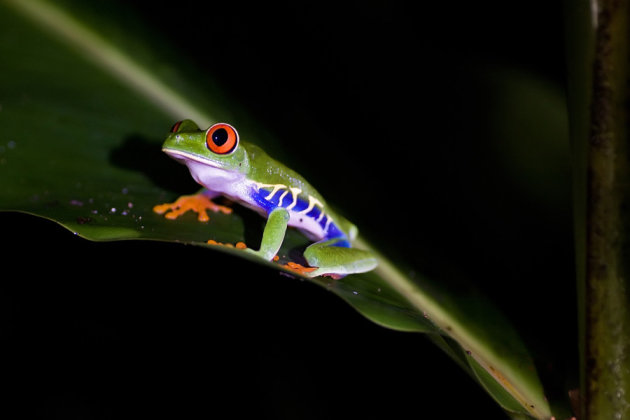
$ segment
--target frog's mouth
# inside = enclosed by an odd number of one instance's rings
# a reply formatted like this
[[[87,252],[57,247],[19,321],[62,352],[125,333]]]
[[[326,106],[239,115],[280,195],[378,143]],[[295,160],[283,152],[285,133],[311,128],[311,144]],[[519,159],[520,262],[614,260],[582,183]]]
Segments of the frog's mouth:
[[[190,160],[198,163],[220,169],[224,168],[219,162],[211,161],[199,155],[183,151],[178,149],[168,148],[164,148],[161,150],[170,156],[170,157],[183,164],[187,164]]]
[[[217,162],[209,160],[201,156],[176,149],[167,148],[163,148],[164,152],[177,161],[186,165],[195,181],[209,189],[215,191],[224,191],[227,186],[242,179],[244,175],[238,172],[233,171]]]

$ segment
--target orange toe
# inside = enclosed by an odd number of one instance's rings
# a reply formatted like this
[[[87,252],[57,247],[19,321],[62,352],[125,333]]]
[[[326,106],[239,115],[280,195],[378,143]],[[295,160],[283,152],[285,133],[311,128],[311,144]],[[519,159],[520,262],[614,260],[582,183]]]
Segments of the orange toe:
[[[176,219],[188,211],[192,211],[198,214],[198,220],[201,222],[206,222],[210,220],[207,211],[208,210],[215,212],[221,212],[225,214],[229,214],[233,211],[231,208],[213,203],[208,197],[203,194],[197,194],[193,195],[187,195],[179,197],[175,202],[161,204],[154,206],[153,211],[159,214],[165,214],[165,218],[172,220]]]
[[[316,270],[318,268],[316,267],[305,267],[300,264],[292,262],[288,262],[281,267],[283,267],[299,274],[304,275],[305,275]]]

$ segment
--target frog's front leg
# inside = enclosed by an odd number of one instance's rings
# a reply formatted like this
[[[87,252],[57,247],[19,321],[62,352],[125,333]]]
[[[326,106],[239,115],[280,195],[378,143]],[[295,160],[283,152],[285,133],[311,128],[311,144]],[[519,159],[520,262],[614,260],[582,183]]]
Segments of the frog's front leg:
[[[288,211],[284,208],[278,207],[270,212],[268,215],[267,222],[264,229],[260,247],[258,251],[247,248],[247,251],[263,258],[269,261],[275,257],[279,250],[284,239],[290,216]]]
[[[304,256],[310,266],[318,268],[306,274],[308,277],[314,277],[322,275],[329,275],[336,278],[340,278],[346,275],[365,272],[373,270],[377,265],[377,259],[368,251],[336,245],[345,240],[345,238],[336,238],[334,239],[323,240],[310,245],[304,252]]]
[[[172,220],[177,218],[191,209],[198,214],[198,220],[202,222],[207,222],[209,218],[207,210],[229,214],[233,211],[231,208],[214,203],[212,199],[220,195],[220,194],[203,188],[201,191],[193,195],[186,195],[179,197],[174,203],[166,203],[154,206],[153,211],[159,214],[165,214],[165,217]]]

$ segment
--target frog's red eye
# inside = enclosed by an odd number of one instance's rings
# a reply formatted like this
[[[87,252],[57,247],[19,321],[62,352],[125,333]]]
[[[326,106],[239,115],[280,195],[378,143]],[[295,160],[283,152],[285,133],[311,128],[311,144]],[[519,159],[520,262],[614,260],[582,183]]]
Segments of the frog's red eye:
[[[217,154],[228,154],[235,150],[238,143],[238,134],[235,128],[228,124],[224,123],[217,123],[209,128],[206,133],[206,142],[208,149]]]
[[[183,121],[178,121],[172,126],[170,131],[171,133],[175,133],[179,130],[180,126],[181,125]]]

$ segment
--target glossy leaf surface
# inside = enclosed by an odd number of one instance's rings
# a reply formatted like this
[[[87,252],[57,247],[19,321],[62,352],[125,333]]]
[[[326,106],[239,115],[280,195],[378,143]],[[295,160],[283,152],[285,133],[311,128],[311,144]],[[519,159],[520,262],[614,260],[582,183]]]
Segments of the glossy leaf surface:
[[[183,168],[161,153],[160,146],[165,133],[174,121],[192,115],[202,127],[238,113],[211,102],[194,90],[193,80],[181,80],[175,71],[157,75],[143,43],[133,55],[109,43],[99,34],[100,26],[91,27],[68,10],[33,1],[16,1],[1,5],[0,53],[14,58],[0,69],[2,79],[14,82],[1,84],[3,129],[0,144],[0,210],[25,212],[52,220],[87,239],[101,241],[141,239],[187,243],[237,255],[247,260],[287,272],[277,263],[261,262],[236,249],[205,244],[209,238],[224,243],[244,242],[255,248],[262,232],[263,220],[246,210],[238,209],[231,215],[212,214],[210,223],[200,224],[192,214],[171,222],[151,211],[154,205],[194,191],[197,187]],[[381,265],[372,273],[350,276],[338,281],[324,278],[313,280],[341,297],[369,319],[381,325],[398,330],[442,334],[450,340],[444,348],[462,364],[506,410],[540,418],[549,417],[549,411],[535,367],[518,335],[498,311],[482,297],[462,291],[455,293],[392,262],[384,254],[380,254]],[[279,254],[282,262],[296,257],[307,242],[300,233],[290,230]],[[238,130],[243,138],[257,138],[257,126],[253,123]],[[273,148],[273,139],[264,138],[259,144],[265,148]],[[217,101],[224,96],[218,91],[205,94]],[[372,247],[361,239],[358,247]],[[167,86],[179,86],[176,93]]]

